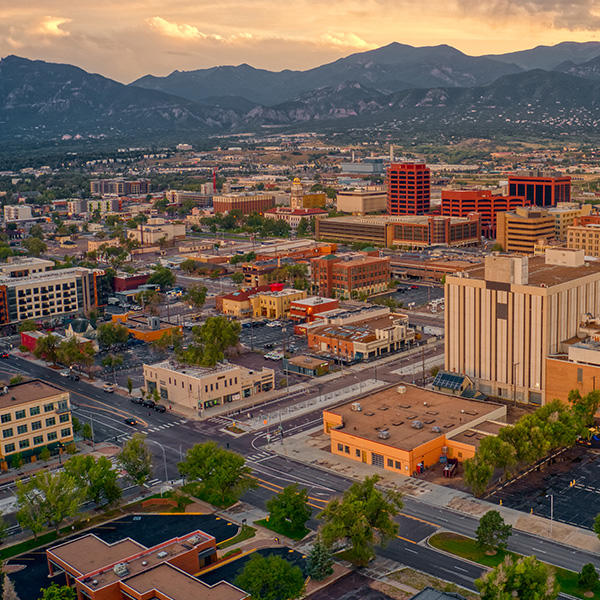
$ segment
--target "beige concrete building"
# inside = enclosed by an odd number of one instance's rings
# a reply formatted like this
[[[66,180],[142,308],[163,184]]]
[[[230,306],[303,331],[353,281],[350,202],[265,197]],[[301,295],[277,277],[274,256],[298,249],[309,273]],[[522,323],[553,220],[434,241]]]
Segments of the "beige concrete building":
[[[116,197],[111,197],[107,198],[97,199],[92,199],[88,200],[87,207],[87,213],[93,213],[97,211],[101,214],[105,214],[113,212],[118,212],[121,207],[121,201]]]
[[[597,222],[589,222],[581,223],[577,222],[568,228],[567,239],[567,246],[570,248],[583,250],[587,256],[600,257],[600,218]]]
[[[4,205],[4,220],[7,222],[11,222],[28,220],[32,219],[32,213],[31,206],[22,204],[18,204],[14,205]]]
[[[592,212],[592,204],[581,204],[574,202],[559,202],[556,206],[548,209],[549,214],[555,218],[555,238],[559,240],[567,240],[568,228],[575,224],[575,220],[583,216],[589,216]]]
[[[162,238],[168,242],[175,240],[180,240],[185,238],[186,230],[185,224],[168,222],[164,218],[155,217],[148,219],[147,224],[141,224],[135,229],[127,229],[128,238],[138,241],[142,246],[147,245],[153,245],[158,244]]]
[[[368,187],[364,189],[338,191],[336,198],[336,203],[337,211],[351,213],[357,215],[361,215],[369,213],[387,212],[387,190],[383,187]]]
[[[518,207],[513,211],[497,212],[497,242],[507,252],[518,252],[528,254],[534,254],[534,248],[540,239],[549,239],[555,236],[555,219],[548,210],[537,207]]]
[[[53,261],[32,257],[8,257],[6,263],[0,263],[0,275],[13,278],[24,277],[37,273],[48,271],[54,269],[54,263]]]
[[[157,389],[163,403],[171,405],[176,411],[178,407],[197,411],[201,415],[203,410],[212,406],[220,405],[245,399],[273,389],[275,385],[275,375],[272,369],[263,368],[259,371],[228,363],[222,363],[213,368],[182,365],[174,361],[167,360],[161,363],[143,366],[145,387],[148,394],[152,394]]]
[[[576,336],[581,318],[588,313],[595,315],[600,314],[600,262],[585,262],[583,251],[560,248],[549,248],[543,256],[493,255],[486,257],[485,266],[465,274],[447,275],[445,286],[445,370],[468,375],[482,392],[510,399],[514,396],[519,401],[541,404],[545,401],[546,377],[544,365],[547,356],[557,353],[564,341]]]
[[[3,469],[7,466],[6,461],[10,462],[10,457],[18,452],[26,462],[33,456],[37,456],[44,447],[52,449],[61,444],[66,444],[73,441],[70,400],[69,392],[51,384],[38,379],[0,388],[0,402],[1,458]]]
[[[88,240],[87,245],[87,251],[89,252],[98,251],[102,246],[109,247],[118,247],[122,244],[118,238],[113,238],[111,239],[96,239]]]
[[[267,291],[259,293],[249,298],[252,306],[253,315],[256,317],[265,317],[269,319],[287,319],[289,316],[290,306],[292,302],[308,297],[305,290],[298,290],[287,288],[280,291]]]

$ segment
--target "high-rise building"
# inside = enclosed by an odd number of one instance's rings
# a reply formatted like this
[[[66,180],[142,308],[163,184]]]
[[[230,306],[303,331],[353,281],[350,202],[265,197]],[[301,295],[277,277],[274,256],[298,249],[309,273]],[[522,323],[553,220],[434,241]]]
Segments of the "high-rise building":
[[[541,238],[547,240],[555,237],[555,217],[548,210],[537,207],[518,207],[514,211],[500,212],[497,216],[497,241],[506,252],[520,252],[530,254],[534,254],[534,248]]]
[[[582,318],[588,313],[595,315],[600,314],[600,263],[584,261],[584,251],[550,247],[543,256],[491,255],[486,257],[484,266],[465,274],[447,275],[445,285],[445,370],[469,376],[481,392],[505,398],[537,404],[553,399],[546,392],[546,378],[545,361],[547,357],[558,353],[565,343],[577,335]]]
[[[547,207],[554,206],[559,202],[570,202],[571,196],[571,177],[539,174],[530,174],[522,175],[517,174],[509,176],[508,182],[508,190],[509,196],[519,196],[523,197],[528,201],[528,205],[533,205]]]
[[[128,195],[135,195],[148,194],[151,189],[150,181],[146,179],[133,180],[113,179],[90,180],[90,191],[92,196],[115,195],[121,196]]]
[[[430,169],[423,163],[393,163],[388,167],[387,176],[387,210],[390,215],[417,214],[424,214],[429,212],[430,206]]]

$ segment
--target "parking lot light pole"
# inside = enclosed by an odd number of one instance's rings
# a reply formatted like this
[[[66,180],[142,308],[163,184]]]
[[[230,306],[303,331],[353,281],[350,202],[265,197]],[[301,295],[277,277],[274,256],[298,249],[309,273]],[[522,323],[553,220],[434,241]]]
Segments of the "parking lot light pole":
[[[553,497],[554,497],[553,493],[551,493],[545,496],[550,498],[550,534],[552,537],[553,529]]]

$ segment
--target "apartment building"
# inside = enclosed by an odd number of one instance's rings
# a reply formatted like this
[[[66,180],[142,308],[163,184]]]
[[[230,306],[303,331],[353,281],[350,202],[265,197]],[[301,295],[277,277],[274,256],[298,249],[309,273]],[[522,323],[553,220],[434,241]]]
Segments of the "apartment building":
[[[305,298],[307,294],[305,290],[299,290],[288,288],[278,290],[261,292],[250,297],[250,302],[252,306],[252,313],[254,317],[263,317],[273,320],[284,319],[288,318],[292,302]]]
[[[311,267],[313,287],[319,295],[329,297],[352,298],[362,293],[371,294],[381,292],[386,290],[390,280],[390,257],[379,257],[376,252],[361,252],[338,255],[330,255],[323,257],[311,259]]]
[[[0,402],[1,458],[2,468],[5,470],[11,457],[18,453],[23,460],[34,460],[44,447],[53,450],[61,444],[66,444],[73,441],[70,400],[69,392],[47,382],[36,379],[0,388]]]
[[[508,192],[509,196],[517,196],[525,198],[528,206],[549,207],[554,206],[560,202],[571,202],[571,177],[552,174],[541,173],[537,173],[515,174],[509,176],[508,181]]]
[[[57,317],[70,314],[86,313],[95,308],[106,303],[107,297],[107,284],[103,270],[92,270],[80,267],[51,271],[35,272],[25,276],[0,275],[0,325],[15,323],[28,319],[35,319]]]
[[[15,278],[26,277],[33,274],[52,270],[54,267],[54,262],[49,260],[33,257],[12,256],[7,258],[6,263],[0,263],[0,276]]]
[[[574,224],[567,229],[567,246],[570,248],[583,250],[587,256],[600,257],[600,215],[588,215],[590,216],[579,217],[574,220]]]
[[[170,203],[180,205],[187,201],[189,202],[193,202],[199,207],[207,207],[211,205],[212,193],[212,185],[211,187],[211,193],[181,190],[169,190],[165,192],[165,198]]]
[[[564,342],[576,336],[583,315],[600,315],[600,263],[593,261],[585,262],[583,251],[563,248],[548,248],[544,256],[491,255],[486,257],[484,266],[465,274],[447,275],[445,286],[445,370],[467,375],[483,393],[535,404],[540,404],[552,399],[546,392],[547,380],[545,362],[547,357],[558,354]]]
[[[14,205],[5,205],[3,211],[4,209],[4,218],[5,222],[11,222],[24,221],[32,219],[32,211],[31,206],[23,204],[18,204]]]
[[[391,163],[388,168],[386,181],[387,185],[387,212],[391,215],[401,215],[408,214],[419,215],[428,213],[430,209],[430,169],[423,163]]]
[[[364,189],[346,190],[338,192],[336,198],[336,207],[338,212],[345,212],[357,215],[362,215],[370,213],[381,213],[386,212],[387,206],[387,190],[383,187],[372,188],[368,187]]]
[[[88,211],[88,200],[79,198],[75,198],[67,201],[67,209],[68,215],[72,216],[79,215]]]
[[[136,229],[127,229],[127,235],[129,239],[135,240],[143,246],[152,246],[157,244],[162,240],[168,242],[185,239],[186,231],[185,223],[167,222],[164,218],[154,217],[149,219],[145,224],[140,224]]]
[[[91,199],[87,200],[87,212],[92,214],[98,211],[101,215],[120,211],[122,207],[122,201],[116,197],[109,197],[111,198]]]
[[[227,213],[235,210],[243,214],[261,213],[275,206],[275,198],[273,194],[230,194],[215,196],[213,198],[213,206],[215,214],[222,213]]]
[[[582,218],[589,217],[592,215],[592,204],[581,204],[574,202],[559,202],[555,206],[548,209],[549,214],[553,216],[555,220],[555,238],[558,240],[567,240],[569,227],[573,226],[576,222]]]
[[[497,213],[497,242],[507,252],[519,252],[533,255],[536,244],[541,239],[549,240],[555,236],[555,220],[548,210],[536,207],[521,207],[511,211]]]
[[[151,190],[151,186],[150,181],[146,179],[132,180],[126,180],[119,178],[115,179],[103,179],[90,181],[90,191],[92,196],[116,195],[120,196],[148,194]]]
[[[146,393],[151,394],[157,389],[163,402],[172,406],[175,411],[177,408],[197,411],[200,415],[204,409],[211,407],[245,399],[273,389],[275,385],[275,375],[272,369],[263,368],[259,371],[227,363],[220,364],[213,368],[182,365],[174,361],[167,361],[151,365],[144,364],[143,369]]]

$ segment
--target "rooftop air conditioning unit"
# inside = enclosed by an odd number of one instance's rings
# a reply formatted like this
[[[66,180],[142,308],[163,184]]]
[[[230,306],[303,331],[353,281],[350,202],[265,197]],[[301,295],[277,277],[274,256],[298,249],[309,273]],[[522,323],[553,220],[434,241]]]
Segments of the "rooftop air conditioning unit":
[[[389,430],[385,429],[378,431],[378,438],[386,440],[390,438],[390,434]]]
[[[400,385],[396,387],[397,393],[402,394],[406,393],[406,386],[402,385]]]
[[[423,428],[423,424],[421,421],[417,420],[416,420],[412,422],[411,426],[415,429],[421,429]]]
[[[164,558],[168,556],[168,552],[164,551],[162,551],[157,554],[158,559],[159,558]]]
[[[121,577],[127,576],[129,572],[128,567],[126,563],[117,563],[113,568],[114,573],[118,576]]]
[[[360,412],[362,411],[362,407],[360,403],[361,402],[353,402],[351,406],[352,411],[356,412]]]
[[[198,535],[194,535],[188,539],[188,543],[195,546],[201,542],[201,538]]]
[[[441,433],[442,430],[441,427],[437,426],[433,426],[431,429],[431,431],[437,433]]]

